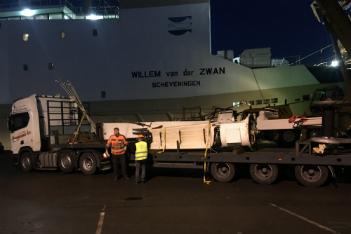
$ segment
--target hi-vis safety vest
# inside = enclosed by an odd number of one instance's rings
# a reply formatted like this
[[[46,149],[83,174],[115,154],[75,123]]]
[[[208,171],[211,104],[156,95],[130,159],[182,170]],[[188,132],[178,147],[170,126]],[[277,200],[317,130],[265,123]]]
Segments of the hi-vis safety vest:
[[[135,156],[135,160],[143,160],[147,159],[148,154],[147,143],[143,141],[142,141],[135,143],[136,147]]]
[[[125,153],[125,149],[124,148],[127,143],[128,145],[128,143],[123,135],[119,134],[118,136],[114,135],[111,136],[107,142],[106,146],[109,147],[110,147],[111,144],[111,153],[115,155],[121,155]]]

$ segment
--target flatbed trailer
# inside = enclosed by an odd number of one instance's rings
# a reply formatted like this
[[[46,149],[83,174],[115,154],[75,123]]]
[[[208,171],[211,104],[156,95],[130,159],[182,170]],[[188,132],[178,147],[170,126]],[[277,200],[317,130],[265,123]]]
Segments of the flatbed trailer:
[[[205,151],[186,151],[154,152],[149,154],[149,161],[152,161],[152,166],[159,168],[178,168],[203,169],[206,162],[207,172],[211,172],[214,179],[221,182],[228,182],[232,180],[236,174],[237,166],[244,164],[250,166],[250,174],[254,181],[260,184],[271,184],[278,178],[278,170],[281,169],[280,165],[289,165],[295,167],[295,175],[298,181],[306,186],[319,186],[325,183],[330,173],[334,178],[336,177],[335,170],[336,167],[347,167],[351,166],[351,150],[340,147],[337,152],[335,151],[328,154],[319,155],[313,153],[312,146],[312,142],[308,140],[304,141],[296,141],[296,148],[261,148],[253,152],[234,151],[218,152],[208,151],[205,158]],[[132,155],[129,159],[134,159]],[[133,166],[134,162],[129,164]]]
[[[165,152],[161,154],[151,154],[153,163],[156,165],[160,163],[164,163],[169,162],[174,164],[167,167],[177,167],[177,163],[201,163],[208,162],[206,163],[221,162],[229,163],[266,164],[278,164],[301,165],[317,165],[340,166],[351,166],[351,151],[347,154],[329,155],[317,156],[319,155],[309,155],[305,154],[301,155],[296,155],[296,151],[294,149],[284,148],[267,148],[253,152],[247,152],[236,155],[230,152],[208,153],[206,159],[204,157],[204,153],[196,152],[185,152],[183,153]],[[162,166],[154,166],[158,168]]]
[[[208,151],[205,158],[204,151],[184,151],[178,152],[174,151],[158,152],[150,152],[149,155],[148,160],[153,162],[154,167],[194,168],[203,168],[203,162],[212,163],[217,162],[233,163],[260,164],[262,163],[269,164],[310,165],[346,166],[351,166],[351,150],[339,150],[338,154],[330,154],[322,155],[312,154],[312,152],[302,152],[293,148],[262,148],[256,151],[248,151],[238,154],[230,151],[220,152],[212,152]],[[54,148],[59,148],[63,150],[72,150],[76,151],[90,149],[105,149],[105,144],[57,144],[51,146]],[[134,154],[130,152],[126,154],[130,161],[134,161]],[[302,143],[297,141],[297,144],[304,145],[312,143],[308,140]],[[180,166],[187,162],[190,166]],[[191,164],[201,165],[199,166],[190,167]]]

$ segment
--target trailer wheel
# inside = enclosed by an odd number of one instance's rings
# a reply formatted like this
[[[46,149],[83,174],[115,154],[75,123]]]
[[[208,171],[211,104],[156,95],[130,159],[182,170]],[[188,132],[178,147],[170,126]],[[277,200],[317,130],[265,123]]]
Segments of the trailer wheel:
[[[276,181],[276,180],[278,176],[278,168],[276,165],[264,164],[251,164],[250,167],[250,173],[251,177],[256,183],[261,184],[271,184]]]
[[[212,163],[211,166],[211,173],[213,177],[216,181],[223,182],[229,182],[234,178],[235,174],[235,166],[231,163]]]
[[[81,171],[86,175],[92,175],[96,172],[97,166],[97,162],[95,156],[89,153],[84,153],[80,158],[79,163]]]
[[[323,185],[326,181],[328,177],[328,170],[326,166],[306,165],[300,165],[295,167],[295,175],[298,181],[303,185],[307,187],[317,187]]]
[[[64,152],[59,155],[58,162],[59,168],[60,168],[62,172],[67,173],[71,173],[73,171],[74,167],[72,155],[68,152]]]
[[[21,154],[20,161],[20,166],[23,171],[28,172],[32,171],[33,170],[33,166],[34,164],[33,159],[30,153],[28,152],[24,152]]]

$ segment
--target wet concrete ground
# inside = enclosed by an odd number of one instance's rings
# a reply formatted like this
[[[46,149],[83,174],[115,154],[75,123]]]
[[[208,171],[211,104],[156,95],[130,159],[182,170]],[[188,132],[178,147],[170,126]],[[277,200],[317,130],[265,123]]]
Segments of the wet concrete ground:
[[[209,185],[202,184],[202,170],[158,169],[148,169],[149,181],[144,184],[134,185],[134,175],[129,181],[122,179],[115,183],[111,170],[91,176],[87,176],[81,173],[65,174],[59,171],[38,171],[26,173],[13,166],[9,154],[0,155],[0,233],[18,234],[23,233],[61,233],[100,233],[104,234],[127,233],[232,233],[236,234],[261,233],[273,234],[290,233],[351,233],[351,184],[341,177],[337,188],[332,184],[317,188],[307,188],[300,185],[294,180],[286,176],[278,183],[267,186],[255,184],[245,173],[238,179],[230,183],[221,183],[214,181]],[[133,167],[128,173],[133,176]]]

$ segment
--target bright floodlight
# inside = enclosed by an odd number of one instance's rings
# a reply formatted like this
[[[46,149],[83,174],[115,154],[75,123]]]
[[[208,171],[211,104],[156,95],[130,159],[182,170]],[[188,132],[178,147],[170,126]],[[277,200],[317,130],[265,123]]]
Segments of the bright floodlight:
[[[21,12],[23,16],[33,16],[34,14],[34,10],[26,9],[25,9]]]
[[[335,67],[339,65],[337,64],[340,63],[336,60],[333,60],[331,64],[331,66]]]
[[[92,15],[86,16],[86,19],[95,20],[99,19],[103,19],[103,16],[99,16],[91,14]]]

